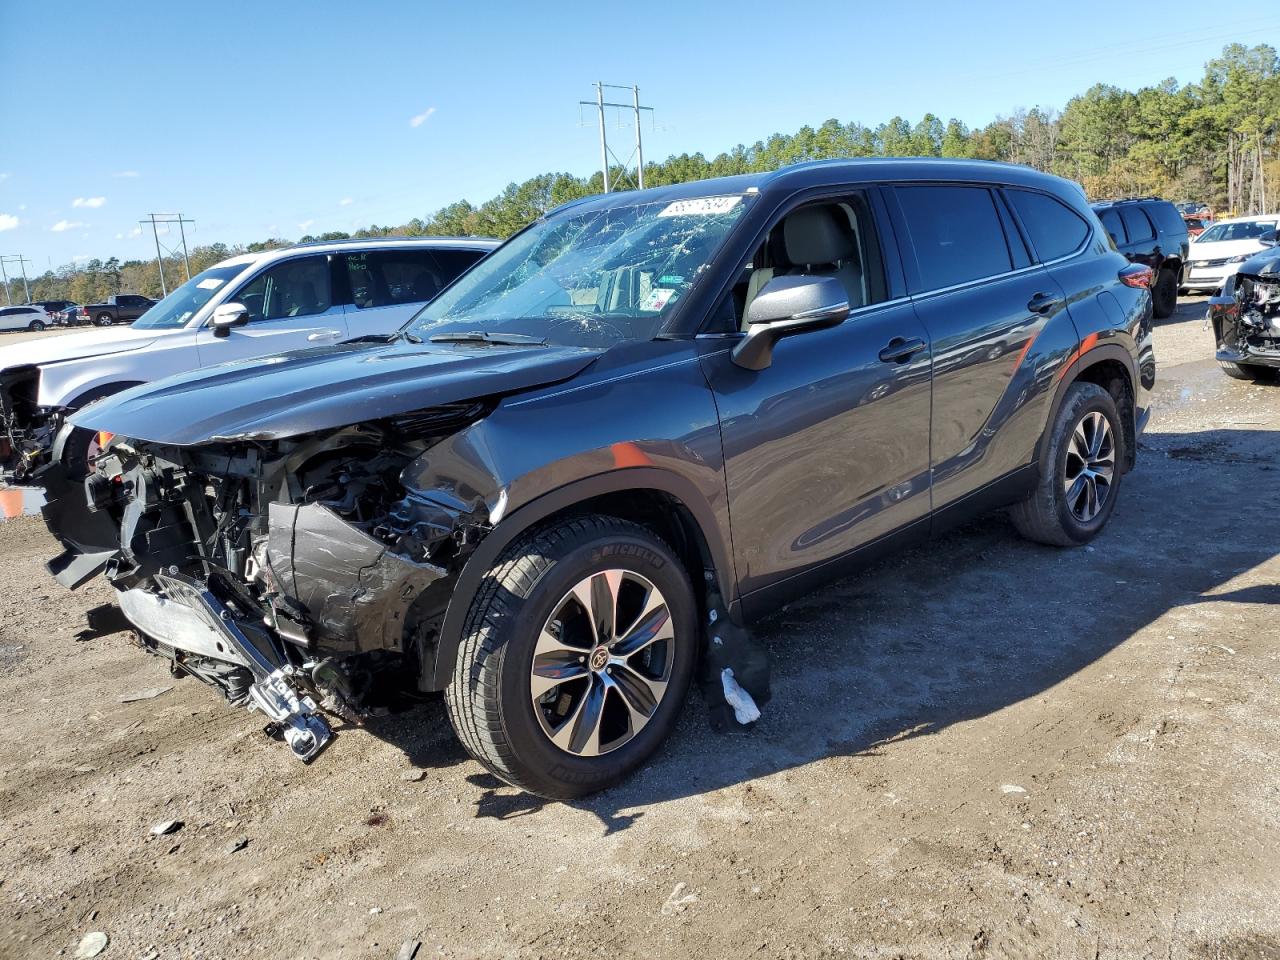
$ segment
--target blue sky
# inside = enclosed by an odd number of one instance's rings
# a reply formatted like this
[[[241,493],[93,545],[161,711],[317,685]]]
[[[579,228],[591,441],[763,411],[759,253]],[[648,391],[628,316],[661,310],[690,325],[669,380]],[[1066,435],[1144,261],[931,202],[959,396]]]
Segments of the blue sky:
[[[406,221],[462,197],[481,202],[511,183],[548,170],[588,173],[599,164],[594,116],[576,103],[593,96],[592,81],[640,84],[643,100],[657,109],[645,146],[650,159],[686,151],[716,152],[833,117],[875,125],[898,113],[913,122],[927,111],[979,126],[1020,106],[1060,106],[1099,80],[1133,88],[1171,76],[1191,82],[1227,41],[1280,43],[1280,13],[1227,18],[1213,5],[1169,0],[1157,18],[1096,0],[1079,0],[1049,20],[1037,5],[1018,2],[781,3],[534,3],[272,2],[193,3],[0,2],[0,58],[8,81],[0,107],[5,138],[0,150],[0,254],[25,254],[39,271],[83,256],[143,258],[155,251],[135,222],[151,211],[179,211],[196,220],[190,243],[233,242]],[[620,147],[631,133],[614,127]]]

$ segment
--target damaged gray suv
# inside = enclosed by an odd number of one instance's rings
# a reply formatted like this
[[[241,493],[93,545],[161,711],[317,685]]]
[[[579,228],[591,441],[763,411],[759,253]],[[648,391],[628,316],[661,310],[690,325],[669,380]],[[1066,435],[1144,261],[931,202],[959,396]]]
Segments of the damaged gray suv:
[[[906,160],[833,162],[580,200],[543,216],[446,289],[394,337],[229,364],[129,390],[76,413],[69,426],[100,432],[105,445],[86,480],[46,467],[47,523],[66,549],[49,567],[69,587],[105,573],[146,648],[276,722],[298,757],[309,760],[331,736],[326,713],[358,721],[386,683],[444,693],[451,722],[468,751],[498,777],[543,797],[577,797],[616,782],[644,761],[670,732],[702,656],[711,608],[744,625],[813,586],[982,511],[1009,506],[1016,528],[1035,541],[1065,546],[1086,543],[1106,525],[1147,418],[1152,382],[1150,271],[1117,253],[1075,184],[1013,165]]]

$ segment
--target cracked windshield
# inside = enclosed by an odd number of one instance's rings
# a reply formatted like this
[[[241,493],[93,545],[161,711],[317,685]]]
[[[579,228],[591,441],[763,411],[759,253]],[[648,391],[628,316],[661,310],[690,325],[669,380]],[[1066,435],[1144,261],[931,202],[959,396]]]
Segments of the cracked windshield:
[[[747,208],[747,198],[737,195],[624,205],[558,215],[536,224],[490,256],[427,307],[408,328],[410,338],[440,341],[552,344],[601,348],[626,339],[650,339],[660,331],[664,316],[685,296]]]

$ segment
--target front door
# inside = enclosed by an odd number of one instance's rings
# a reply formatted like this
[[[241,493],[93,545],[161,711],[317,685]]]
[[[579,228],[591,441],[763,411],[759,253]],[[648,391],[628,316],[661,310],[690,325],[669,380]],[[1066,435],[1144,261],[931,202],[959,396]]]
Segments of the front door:
[[[197,335],[200,365],[205,366],[338,343],[347,338],[347,327],[342,303],[335,303],[329,258],[322,254],[291,259],[273,265],[247,281],[224,302],[242,304],[249,310],[249,323],[231,330],[227,336],[217,336],[206,326]]]
[[[702,360],[720,415],[735,563],[743,596],[818,568],[876,540],[929,517],[930,352],[927,334],[908,300],[892,297],[884,275],[883,244],[866,201],[855,195],[846,202],[823,203],[832,211],[826,231],[814,230],[807,236],[785,230],[785,219],[762,249],[771,273],[830,275],[846,283],[852,308],[849,318],[833,329],[805,332],[778,342],[769,367],[755,372],[735,366],[728,349],[711,352]],[[850,230],[850,237],[840,239],[837,229]]]

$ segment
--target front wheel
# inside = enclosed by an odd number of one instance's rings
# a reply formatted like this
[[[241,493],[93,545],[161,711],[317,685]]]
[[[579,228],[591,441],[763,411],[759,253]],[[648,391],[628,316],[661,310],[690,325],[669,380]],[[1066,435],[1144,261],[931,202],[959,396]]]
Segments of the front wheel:
[[[1103,529],[1114,507],[1125,461],[1125,439],[1116,402],[1109,392],[1094,383],[1080,382],[1071,385],[1053,422],[1047,453],[1036,489],[1029,498],[1011,508],[1010,515],[1017,530],[1029,540],[1057,546],[1084,545]]]
[[[1244,364],[1226,361],[1218,361],[1224,373],[1235,379],[1247,381],[1267,381],[1276,379],[1277,370],[1273,368],[1251,364]]]
[[[451,723],[467,750],[496,776],[531,793],[558,800],[579,797],[608,787],[631,773],[654,752],[671,730],[689,687],[697,653],[696,605],[688,574],[669,546],[644,527],[611,516],[588,516],[558,522],[518,541],[497,560],[472,604],[445,699]]]
[[[111,314],[106,312],[98,314],[95,319],[95,323],[100,326],[109,326],[113,324],[114,320]]]

